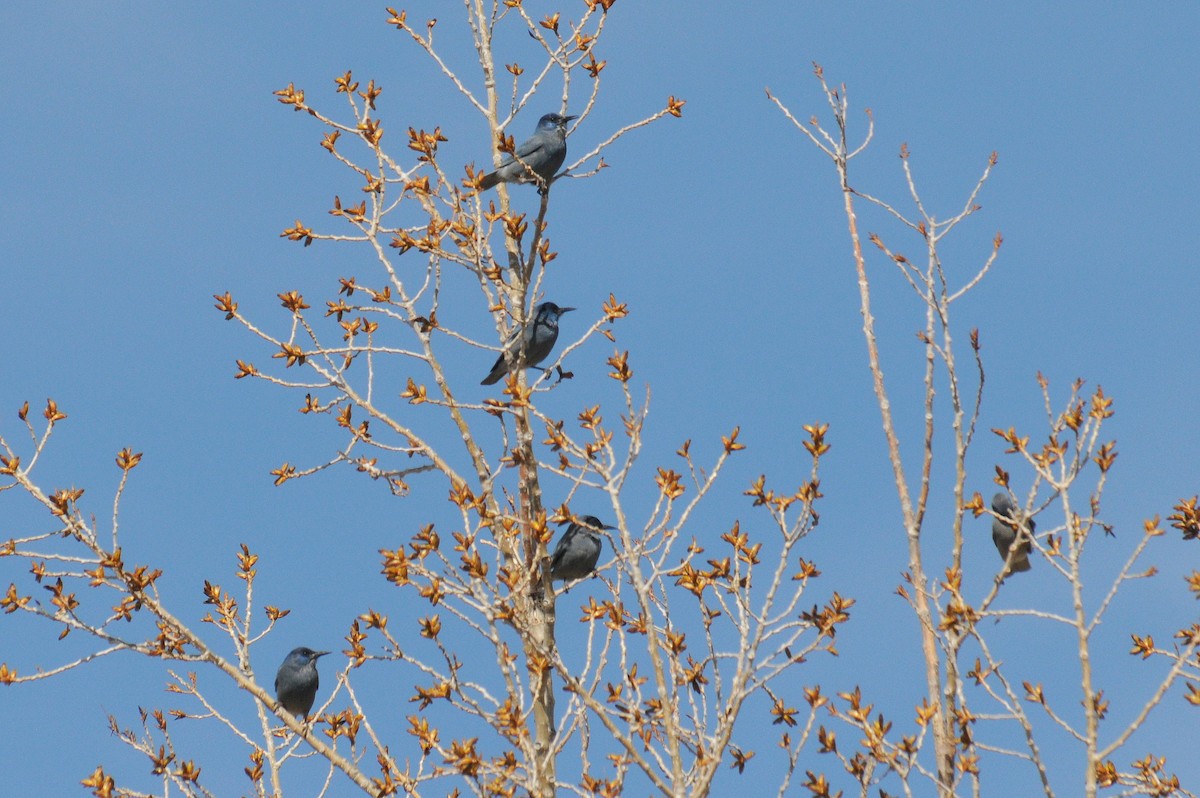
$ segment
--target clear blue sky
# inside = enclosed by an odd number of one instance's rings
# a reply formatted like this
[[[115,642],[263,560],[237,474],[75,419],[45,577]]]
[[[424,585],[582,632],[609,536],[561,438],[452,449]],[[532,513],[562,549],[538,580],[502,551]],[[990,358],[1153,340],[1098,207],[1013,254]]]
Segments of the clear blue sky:
[[[997,229],[1006,239],[998,266],[958,312],[960,331],[980,327],[989,377],[981,428],[1016,426],[1040,440],[1045,418],[1034,374],[1046,374],[1060,402],[1075,377],[1102,384],[1117,406],[1108,430],[1120,449],[1104,512],[1118,534],[1095,549],[1101,573],[1123,558],[1145,520],[1197,488],[1195,245],[1200,110],[1195,5],[748,3],[717,13],[700,4],[619,1],[597,56],[608,61],[600,105],[570,144],[578,154],[622,124],[658,110],[670,94],[688,100],[683,114],[620,141],[605,157],[612,169],[554,191],[551,236],[560,257],[548,298],[595,313],[611,291],[635,312],[617,328],[638,377],[654,391],[642,481],[687,438],[710,443],[739,423],[748,448],[705,511],[711,535],[754,517],[740,493],[760,471],[791,485],[803,476],[802,423],[830,423],[821,524],[805,545],[824,573],[817,596],[836,590],[859,601],[832,669],[798,673],[792,687],[862,688],[905,725],[921,695],[914,621],[893,592],[904,564],[898,513],[868,378],[848,241],[833,169],[764,98],[767,85],[801,118],[828,112],[809,70],[814,60],[878,121],[873,149],[853,166],[859,188],[905,202],[897,151],[907,141],[925,200],[943,217],[958,208],[994,149],[1001,161],[974,217],[944,253],[961,275],[976,266]],[[408,127],[444,130],[443,161],[487,163],[486,127],[372,3],[142,4],[7,3],[0,12],[5,151],[0,173],[0,432],[20,438],[15,409],[53,396],[68,415],[37,475],[44,484],[86,486],[88,509],[106,519],[123,446],[146,453],[125,498],[122,526],[126,558],[164,568],[163,592],[198,619],[204,579],[234,587],[234,549],[244,541],[263,557],[257,601],[291,608],[292,614],[256,652],[263,682],[293,645],[339,649],[351,618],[370,605],[401,618],[398,594],[379,578],[378,553],[445,511],[444,490],[400,501],[348,470],[274,488],[268,472],[284,461],[312,465],[333,450],[333,433],[295,412],[303,397],[233,379],[235,357],[265,363],[268,354],[213,309],[211,295],[230,290],[255,319],[284,325],[275,294],[294,289],[322,301],[338,276],[370,272],[368,254],[352,247],[300,247],[278,236],[296,217],[331,230],[330,199],[356,189],[318,146],[321,129],[270,96],[292,81],[316,104],[336,108],[332,79],[346,70],[382,85],[381,112],[394,150]],[[100,761],[144,787],[146,767],[107,735],[105,711],[133,724],[137,706],[173,706],[160,665],[120,655],[53,681],[0,691],[0,720],[7,729],[5,783],[24,791],[70,795]],[[1159,667],[1124,656],[1129,632],[1155,631],[1161,642],[1194,611],[1178,580],[1197,556],[1174,532],[1150,554],[1166,575],[1137,585],[1100,634],[1114,652],[1100,673],[1120,723],[1133,708],[1120,686]],[[906,439],[920,423],[913,389],[919,308],[885,263],[875,260],[879,322]],[[84,641],[9,615],[0,620],[0,658],[25,673],[84,651]],[[1044,677],[1056,629],[1001,629],[1009,662],[1036,678],[1071,683],[1071,672]],[[1157,731],[1135,739],[1117,764],[1154,749],[1194,786],[1200,775],[1193,738]],[[246,790],[244,753],[213,727],[195,723],[193,739],[231,757],[208,784],[221,795]],[[564,414],[581,405],[609,350],[595,341],[567,365],[581,376],[553,398]],[[409,18],[441,17],[438,36],[452,55],[464,55],[459,4],[412,3]],[[43,528],[45,520],[11,494],[0,496],[0,539]],[[1001,441],[983,433],[972,456],[972,487],[989,496]],[[1062,598],[1037,563],[1008,597],[1015,607]],[[998,563],[983,519],[971,524],[967,568],[991,576]],[[449,369],[470,389],[491,363],[488,354],[469,349]],[[1164,728],[1196,728],[1177,690],[1167,702]],[[886,218],[867,213],[862,224],[917,254]],[[519,39],[499,60],[534,60]],[[401,714],[409,712],[407,682],[392,694]],[[550,97],[511,131],[525,135]],[[480,308],[473,332],[491,324]]]

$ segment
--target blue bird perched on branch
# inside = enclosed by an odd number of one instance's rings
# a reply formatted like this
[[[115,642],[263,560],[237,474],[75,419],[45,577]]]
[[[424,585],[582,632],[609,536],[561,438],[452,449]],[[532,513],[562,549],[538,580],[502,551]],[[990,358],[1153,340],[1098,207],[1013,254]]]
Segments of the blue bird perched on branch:
[[[560,307],[552,302],[542,302],[535,310],[534,316],[525,326],[523,331],[517,330],[510,338],[504,351],[500,354],[488,375],[481,381],[481,385],[490,385],[499,381],[510,369],[510,361],[514,366],[520,361],[520,354],[517,349],[517,342],[520,341],[520,347],[524,354],[523,360],[526,367],[535,367],[549,355],[557,339],[559,332],[559,319],[562,315],[576,309],[569,307]]]
[[[1008,561],[1010,550],[1017,540],[1018,519],[1020,519],[1020,509],[1006,492],[997,492],[992,499],[991,508],[1001,518],[994,518],[992,522],[992,533],[993,541],[1003,560]],[[1023,521],[1024,533],[1016,551],[1013,555],[1010,570],[1014,572],[1023,572],[1032,569],[1028,557],[1032,547],[1029,538],[1034,534],[1036,525],[1032,517]]]
[[[291,651],[280,666],[275,679],[275,688],[278,701],[283,708],[300,718],[306,718],[314,703],[319,681],[316,663],[317,659],[329,653],[328,651],[315,651],[306,647],[298,647]]]
[[[480,190],[490,189],[500,182],[513,183],[526,183],[535,182],[539,184],[539,193],[545,193],[559,168],[563,165],[566,155],[566,125],[577,116],[564,116],[551,112],[541,117],[533,135],[514,150],[514,155],[505,160],[497,169],[481,178],[478,183]]]
[[[602,540],[598,530],[613,530],[612,526],[603,524],[597,517],[588,515],[580,517],[580,523],[572,522],[557,544],[551,559],[551,579],[556,580],[570,581],[583,578],[594,572],[602,549]]]

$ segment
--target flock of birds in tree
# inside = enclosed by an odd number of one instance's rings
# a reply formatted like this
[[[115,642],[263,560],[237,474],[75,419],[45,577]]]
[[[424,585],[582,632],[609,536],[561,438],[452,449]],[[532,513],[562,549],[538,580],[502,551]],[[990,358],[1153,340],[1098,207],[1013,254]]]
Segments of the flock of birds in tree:
[[[533,135],[525,141],[496,170],[478,179],[480,190],[487,190],[500,183],[537,183],[539,193],[545,194],[565,161],[567,124],[576,117],[550,113],[541,117]],[[528,324],[514,332],[481,384],[491,386],[517,367],[538,367],[550,354],[558,338],[560,317],[574,309],[546,301],[538,304]],[[601,531],[614,529],[594,516],[581,516],[578,522],[571,522],[554,549],[550,562],[552,581],[570,582],[587,577],[595,571],[602,549]],[[1006,492],[997,492],[990,505],[995,515],[992,522],[993,541],[1006,567],[1006,574],[1031,570],[1029,555],[1036,522],[1031,518],[1023,518],[1015,501]],[[280,666],[275,681],[276,698],[282,707],[300,718],[306,718],[314,703],[319,684],[317,659],[331,652],[299,647],[291,651]]]

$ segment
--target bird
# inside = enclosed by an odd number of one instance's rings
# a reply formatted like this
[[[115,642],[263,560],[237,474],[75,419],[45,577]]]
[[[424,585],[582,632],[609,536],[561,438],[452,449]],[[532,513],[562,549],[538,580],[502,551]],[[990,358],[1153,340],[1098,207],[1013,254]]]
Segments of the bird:
[[[557,544],[551,558],[551,580],[570,581],[583,578],[594,572],[602,549],[602,540],[598,530],[610,530],[615,528],[604,524],[597,518],[589,515],[580,517],[580,523],[572,522]]]
[[[994,518],[992,522],[992,535],[993,541],[1003,560],[1008,561],[1009,552],[1017,537],[1017,520],[1020,514],[1019,508],[1006,492],[997,492],[992,499],[991,508],[1001,518]],[[1010,568],[1011,572],[1022,572],[1030,570],[1029,553],[1031,549],[1031,543],[1027,538],[1019,546],[1012,558]],[[1034,533],[1036,525],[1032,517],[1024,520],[1025,530],[1030,538]]]
[[[316,659],[329,653],[328,651],[315,651],[306,647],[298,647],[291,651],[280,666],[275,679],[276,698],[282,707],[299,718],[306,718],[314,703],[319,681]]]
[[[541,117],[532,136],[515,149],[514,156],[506,159],[495,171],[485,175],[478,183],[480,190],[488,190],[500,182],[513,183],[523,183],[538,182],[540,193],[545,193],[555,174],[565,161],[566,153],[566,125],[577,117],[550,113]]]
[[[481,385],[490,385],[499,381],[509,370],[509,360],[515,365],[520,357],[516,349],[516,342],[520,340],[524,355],[524,366],[535,367],[549,355],[557,339],[559,331],[559,320],[562,315],[576,309],[571,307],[560,307],[552,302],[543,302],[536,307],[533,318],[526,324],[523,331],[517,329],[509,339],[505,351],[500,354],[488,375],[481,381]]]

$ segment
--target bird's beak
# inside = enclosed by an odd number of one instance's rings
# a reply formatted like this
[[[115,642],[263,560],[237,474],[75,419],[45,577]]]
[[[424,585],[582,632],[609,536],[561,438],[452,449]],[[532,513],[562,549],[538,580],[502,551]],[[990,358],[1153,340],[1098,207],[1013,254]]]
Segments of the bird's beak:
[[[571,116],[567,116],[563,117],[564,121],[563,124],[565,124],[569,122],[578,118],[578,116],[574,115],[569,115]]]
[[[565,308],[560,308],[560,315],[564,313],[576,310],[576,308],[570,307],[563,307]]]
[[[322,651],[318,652],[315,652],[313,659],[316,659],[331,653],[330,651]]]

